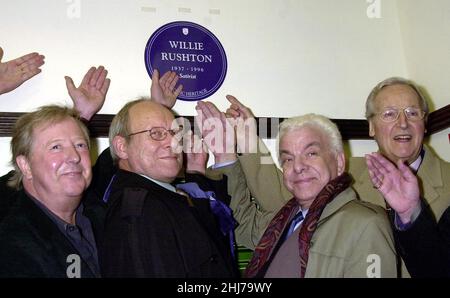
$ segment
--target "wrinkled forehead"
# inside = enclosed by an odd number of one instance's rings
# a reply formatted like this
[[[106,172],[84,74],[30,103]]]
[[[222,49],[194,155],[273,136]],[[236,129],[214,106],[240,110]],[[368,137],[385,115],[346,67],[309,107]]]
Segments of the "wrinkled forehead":
[[[322,148],[327,148],[329,143],[327,136],[323,130],[313,125],[308,124],[299,128],[295,128],[286,132],[280,139],[280,149],[284,149],[282,147],[296,146],[299,149],[303,150],[309,148],[307,147],[316,146]]]
[[[413,106],[420,107],[420,101],[419,96],[415,90],[411,86],[404,84],[396,84],[394,85],[386,86],[378,93],[375,99],[375,103],[378,108],[393,107],[406,108],[404,107]]]
[[[174,119],[174,116],[171,111],[161,105],[149,101],[139,103],[130,108],[129,113],[129,126],[131,130],[136,129],[147,129],[153,127],[161,127],[170,128]]]
[[[70,117],[59,119],[53,119],[44,121],[33,127],[32,134],[32,142],[33,144],[37,142],[43,143],[51,141],[53,139],[81,138],[88,142],[89,142],[89,137],[87,133],[87,130],[83,130],[79,123],[75,119]]]

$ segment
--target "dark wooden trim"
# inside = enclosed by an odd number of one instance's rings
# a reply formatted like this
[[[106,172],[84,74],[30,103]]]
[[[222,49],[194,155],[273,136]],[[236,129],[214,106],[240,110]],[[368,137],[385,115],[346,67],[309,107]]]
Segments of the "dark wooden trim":
[[[368,122],[364,119],[332,119],[338,126],[342,134],[343,140],[354,139],[370,139],[368,132]],[[450,105],[448,105],[429,114],[427,126],[427,135],[431,135],[449,127],[450,127]],[[90,132],[92,137],[108,137],[108,131],[110,123],[114,116],[111,114],[99,114],[94,116],[89,125]],[[13,126],[16,121],[23,113],[13,112],[0,112],[0,137],[7,137],[11,136]],[[263,132],[263,137],[272,138],[276,138],[276,130],[272,133],[271,131],[272,125],[278,122],[280,123],[286,118],[275,118],[277,117],[267,118],[262,117],[257,118],[258,130],[265,124],[267,133]],[[189,120],[192,128],[194,121],[193,116],[182,116]]]
[[[427,131],[426,136],[431,135],[436,133],[449,127],[450,127],[450,104],[448,105],[443,107],[431,113],[430,113],[427,124]]]

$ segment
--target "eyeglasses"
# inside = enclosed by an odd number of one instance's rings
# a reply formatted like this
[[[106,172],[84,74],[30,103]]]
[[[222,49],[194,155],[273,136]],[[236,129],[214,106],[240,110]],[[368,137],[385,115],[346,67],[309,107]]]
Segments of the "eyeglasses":
[[[392,122],[396,121],[399,117],[401,110],[404,114],[407,119],[411,121],[418,121],[423,119],[425,115],[425,112],[418,108],[412,107],[406,107],[408,108],[400,109],[390,108],[386,109],[381,112],[376,114],[377,115],[379,116],[382,121],[387,122]]]
[[[183,130],[183,125],[179,125],[177,129],[167,129],[163,127],[154,127],[148,130],[145,130],[129,134],[128,137],[139,134],[143,133],[148,132],[150,137],[154,140],[157,141],[163,141],[167,136],[169,134],[172,136]]]

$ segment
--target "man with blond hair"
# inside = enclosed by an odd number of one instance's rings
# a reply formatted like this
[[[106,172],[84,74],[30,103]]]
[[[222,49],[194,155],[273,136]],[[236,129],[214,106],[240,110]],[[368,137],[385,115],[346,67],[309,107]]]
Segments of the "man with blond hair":
[[[12,162],[16,170],[10,182],[19,191],[14,195],[13,205],[9,207],[10,211],[0,224],[0,277],[98,277],[100,273],[94,232],[81,200],[84,192],[91,182],[92,176],[89,152],[89,137],[87,129],[80,119],[77,112],[70,108],[55,106],[44,106],[34,112],[26,114],[19,118],[15,125],[11,142]]]

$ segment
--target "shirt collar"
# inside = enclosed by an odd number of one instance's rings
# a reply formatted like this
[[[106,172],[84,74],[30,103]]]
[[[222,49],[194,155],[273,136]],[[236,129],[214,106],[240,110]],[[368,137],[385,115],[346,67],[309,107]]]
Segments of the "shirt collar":
[[[168,190],[172,192],[176,192],[176,190],[174,186],[173,186],[169,183],[159,181],[142,174],[138,174],[141,176],[155,183]]]
[[[84,210],[84,206],[81,202],[80,204],[75,212],[75,225],[68,223],[62,219],[54,213],[44,204],[33,196],[27,192],[25,191],[29,198],[31,198],[34,203],[56,224],[61,231],[65,231],[69,226],[76,226],[80,219]]]
[[[425,152],[426,151],[422,148],[421,152],[415,161],[410,164],[409,167],[415,172],[417,172],[422,162]]]

